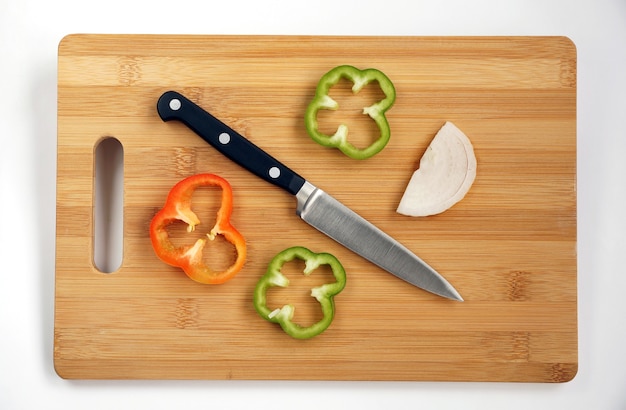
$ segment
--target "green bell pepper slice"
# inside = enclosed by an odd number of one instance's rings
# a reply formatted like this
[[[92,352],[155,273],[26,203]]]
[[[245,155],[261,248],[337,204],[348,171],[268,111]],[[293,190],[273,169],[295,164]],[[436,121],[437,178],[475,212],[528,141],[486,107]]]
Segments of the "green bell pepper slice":
[[[265,274],[259,279],[254,292],[254,307],[261,317],[273,323],[278,323],[287,334],[297,339],[306,339],[316,336],[328,328],[334,317],[334,297],[344,289],[346,282],[346,274],[344,268],[336,257],[328,253],[315,253],[304,247],[297,246],[286,249],[275,256],[270,263]],[[312,289],[310,294],[320,303],[323,316],[321,320],[308,327],[303,327],[293,321],[295,306],[288,304],[276,309],[272,310],[267,306],[267,292],[269,288],[277,286],[286,288],[289,284],[289,279],[281,273],[282,265],[296,258],[303,260],[305,264],[304,274],[308,275],[322,265],[329,264],[336,282],[321,285]]]
[[[346,155],[355,159],[367,159],[381,151],[389,141],[391,133],[389,123],[384,113],[393,105],[396,97],[395,87],[391,81],[383,72],[372,68],[361,70],[349,65],[343,65],[334,68],[322,76],[317,86],[315,96],[308,106],[305,113],[305,127],[311,138],[322,146],[338,148]],[[384,94],[385,98],[363,109],[363,114],[368,115],[373,119],[380,131],[380,137],[365,149],[359,149],[348,141],[348,127],[344,124],[340,124],[334,135],[328,135],[319,131],[317,118],[319,110],[338,110],[339,104],[329,96],[329,90],[343,78],[353,82],[352,90],[354,94],[358,93],[362,88],[373,81],[377,81],[381,90]]]

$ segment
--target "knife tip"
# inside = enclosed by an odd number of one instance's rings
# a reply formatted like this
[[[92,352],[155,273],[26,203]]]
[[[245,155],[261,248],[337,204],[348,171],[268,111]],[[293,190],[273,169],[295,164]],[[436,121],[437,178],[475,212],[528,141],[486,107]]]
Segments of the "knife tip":
[[[455,301],[464,302],[464,300],[462,296],[458,293],[458,291],[450,285],[446,288],[446,292],[440,295]]]

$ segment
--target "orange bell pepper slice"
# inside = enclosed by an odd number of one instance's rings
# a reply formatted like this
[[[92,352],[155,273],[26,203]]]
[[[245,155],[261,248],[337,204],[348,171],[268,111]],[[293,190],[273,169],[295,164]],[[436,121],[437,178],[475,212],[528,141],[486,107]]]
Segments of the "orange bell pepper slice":
[[[191,279],[204,284],[221,284],[231,279],[243,268],[246,257],[246,243],[244,237],[232,226],[230,221],[233,203],[232,189],[229,183],[221,177],[213,174],[198,174],[182,180],[175,185],[169,193],[164,207],[153,217],[150,227],[150,234],[152,245],[157,256],[164,262],[170,265],[181,268]],[[171,242],[166,227],[178,219],[188,224],[187,231],[192,232],[200,221],[196,214],[191,210],[191,200],[193,192],[198,188],[203,186],[219,186],[222,190],[221,205],[217,213],[215,225],[207,235],[209,240],[214,240],[217,235],[223,235],[226,240],[234,245],[237,255],[235,262],[224,271],[214,271],[202,261],[202,252],[208,238],[198,239],[194,244],[177,247]]]

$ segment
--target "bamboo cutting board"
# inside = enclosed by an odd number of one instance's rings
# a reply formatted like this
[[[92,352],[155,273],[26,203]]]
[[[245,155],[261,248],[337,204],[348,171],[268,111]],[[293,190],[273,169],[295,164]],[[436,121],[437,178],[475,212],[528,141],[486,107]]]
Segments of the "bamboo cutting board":
[[[577,373],[576,138],[576,51],[569,39],[558,37],[487,38],[71,35],[60,43],[58,65],[58,159],[54,360],[57,373],[64,378],[406,380],[566,382]],[[437,297],[401,281],[341,247],[294,216],[295,199],[230,162],[180,123],[162,123],[155,110],[158,97],[169,89],[180,91],[319,187],[327,191],[415,251],[451,282],[466,300],[462,304]],[[217,286],[201,285],[156,258],[147,233],[150,220],[163,205],[169,189],[180,179],[203,171],[229,179],[234,191],[233,225],[248,239],[247,265],[232,281]],[[304,131],[303,114],[321,75],[341,63],[384,71],[396,85],[397,101],[388,113],[393,139],[378,156],[358,162],[314,143]],[[256,314],[251,301],[253,288],[274,254],[295,244],[336,255],[347,269],[347,288],[336,299],[336,316],[329,330],[308,341],[294,340]],[[477,179],[466,197],[447,212],[427,218],[410,218],[394,212],[406,185],[430,141],[445,121],[452,121],[472,139],[478,163]],[[105,275],[94,267],[94,153],[100,140],[113,136],[123,146],[123,259],[119,270]]]

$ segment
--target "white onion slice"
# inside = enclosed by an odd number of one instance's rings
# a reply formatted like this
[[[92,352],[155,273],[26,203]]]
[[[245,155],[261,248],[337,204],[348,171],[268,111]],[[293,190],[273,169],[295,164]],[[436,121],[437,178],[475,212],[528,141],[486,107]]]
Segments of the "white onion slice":
[[[466,135],[451,122],[446,122],[433,139],[420,161],[419,168],[413,173],[397,209],[398,213],[410,216],[427,216],[442,213],[464,198],[475,180],[477,164],[472,144]]]

